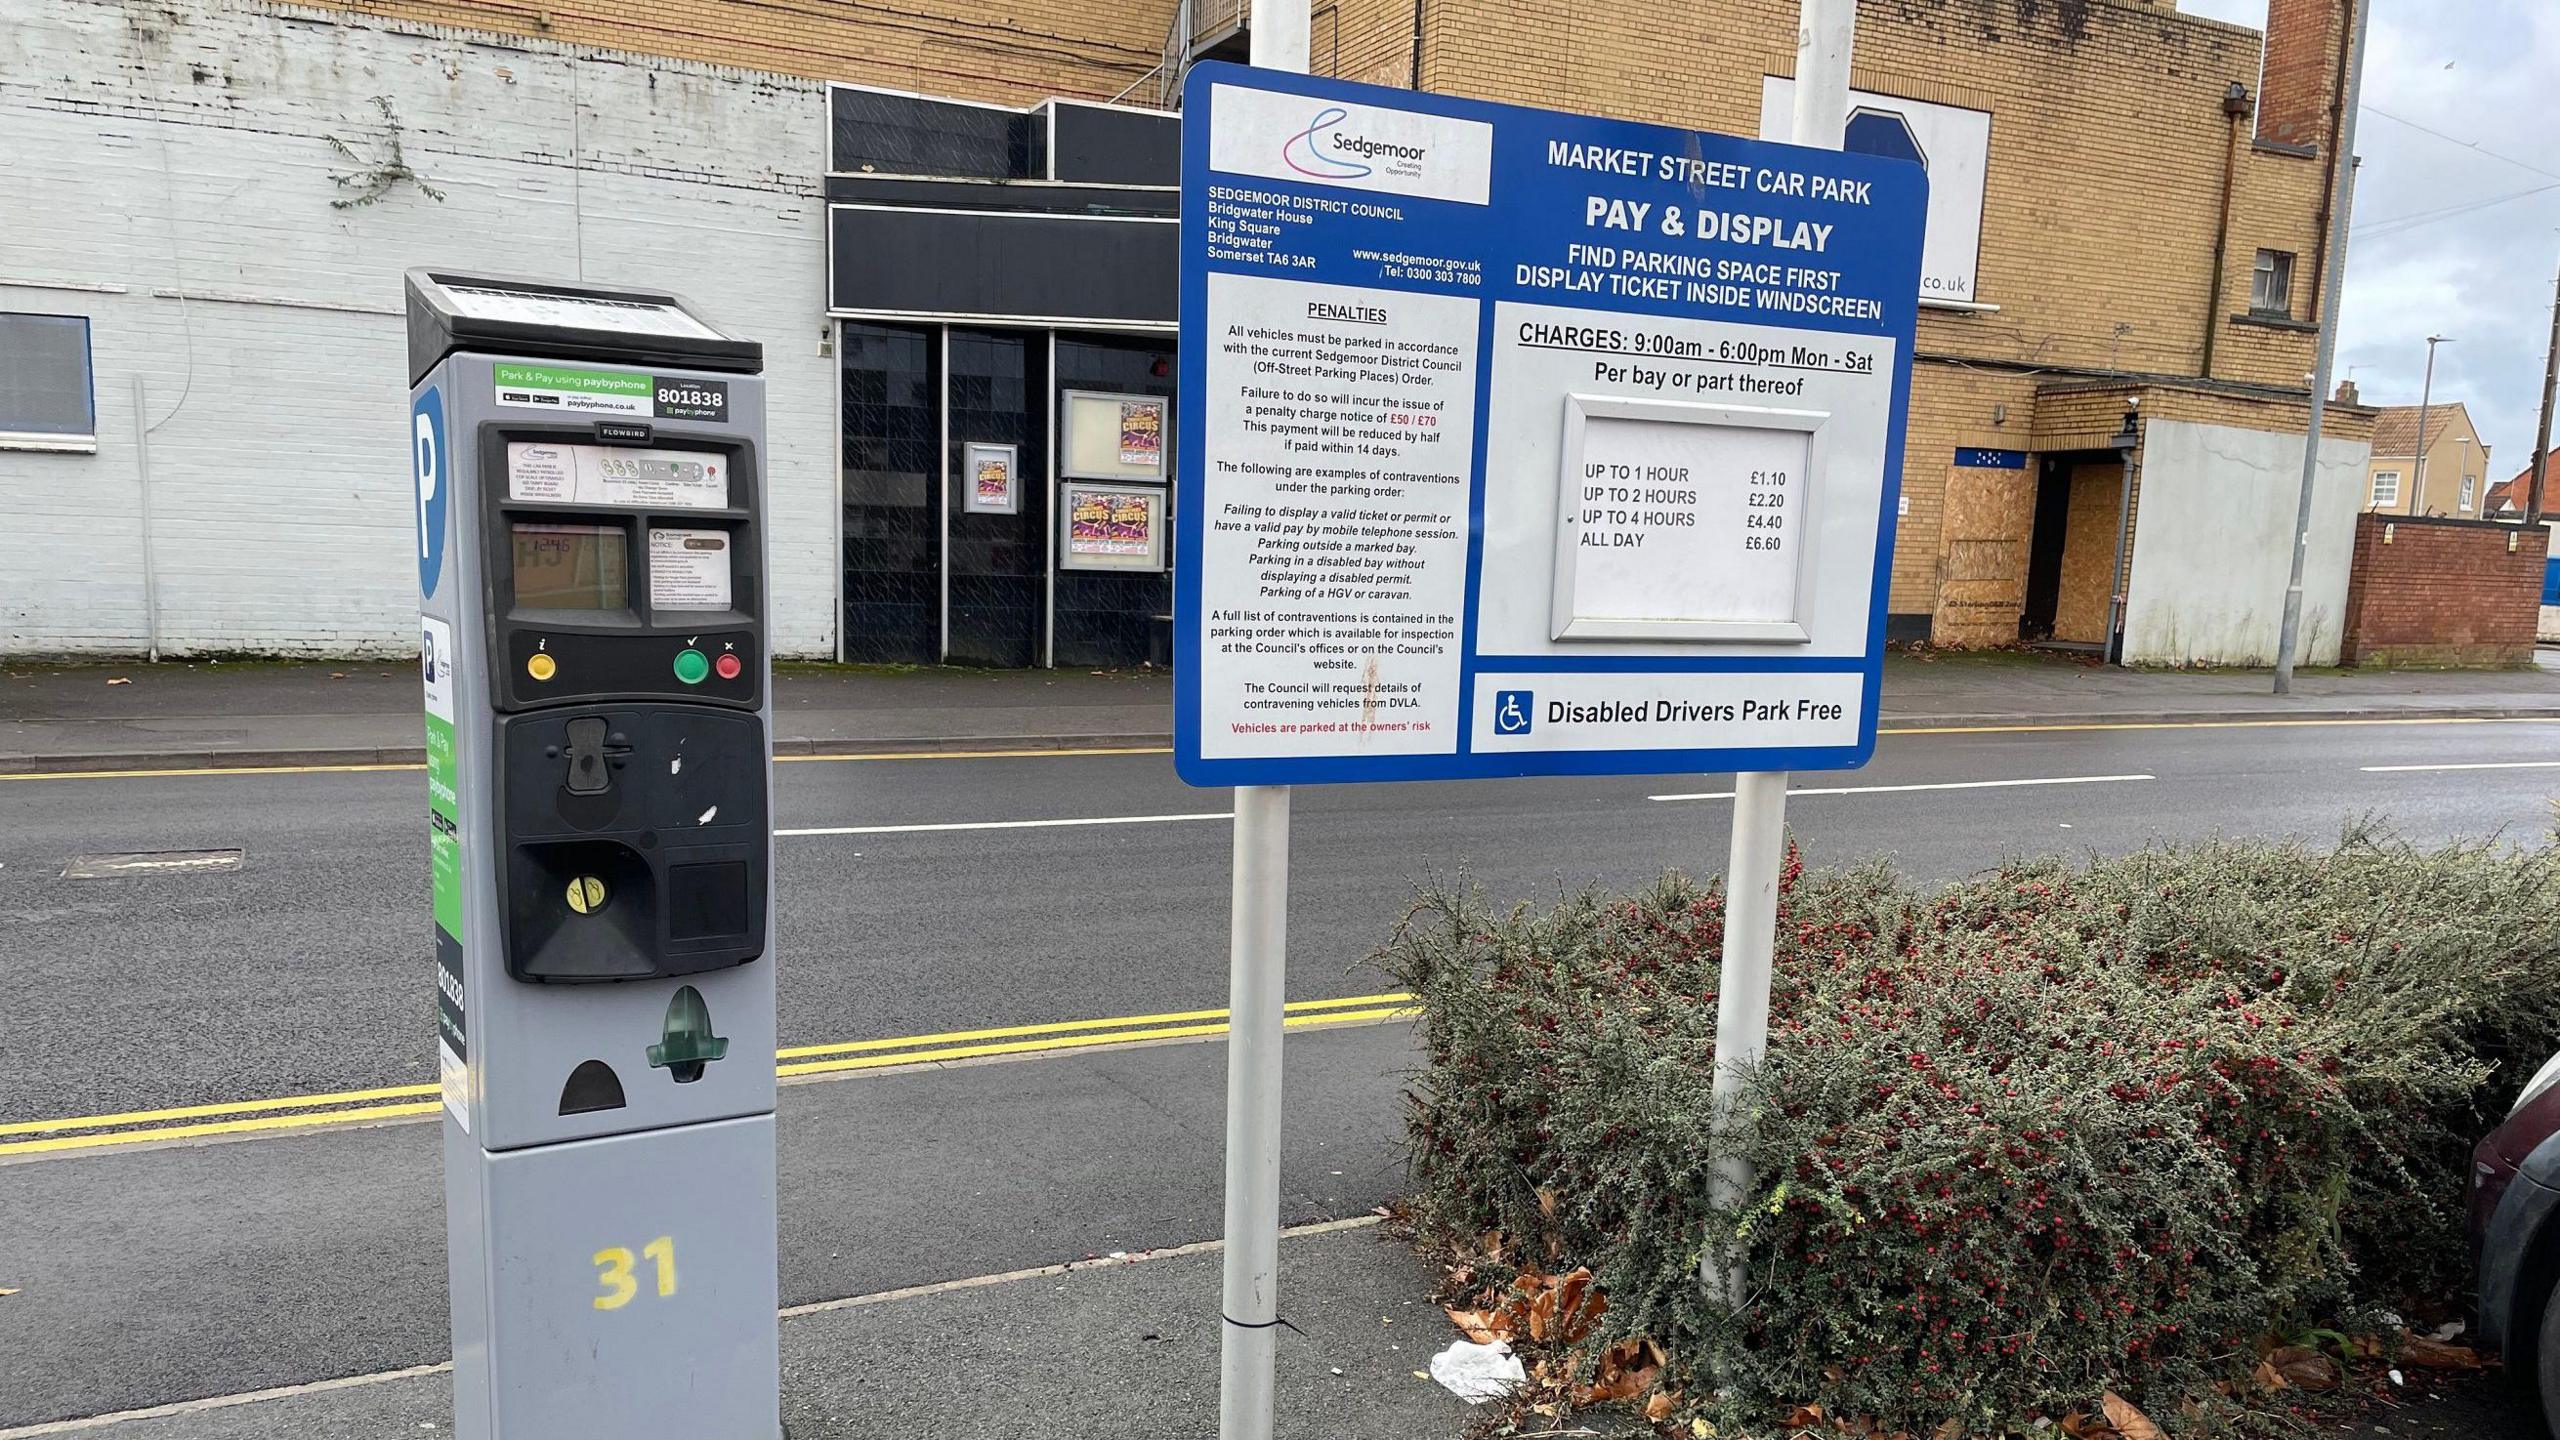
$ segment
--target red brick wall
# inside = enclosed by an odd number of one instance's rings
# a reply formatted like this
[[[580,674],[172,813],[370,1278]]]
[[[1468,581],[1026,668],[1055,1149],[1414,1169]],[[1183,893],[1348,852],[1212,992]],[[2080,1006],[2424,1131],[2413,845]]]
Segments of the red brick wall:
[[[2359,517],[2348,592],[2342,658],[2344,664],[2502,666],[2532,663],[2543,573],[2550,532],[2540,526],[2369,515]]]
[[[2258,118],[2258,138],[2280,144],[2328,146],[2331,106],[2348,19],[2347,0],[2270,0]]]

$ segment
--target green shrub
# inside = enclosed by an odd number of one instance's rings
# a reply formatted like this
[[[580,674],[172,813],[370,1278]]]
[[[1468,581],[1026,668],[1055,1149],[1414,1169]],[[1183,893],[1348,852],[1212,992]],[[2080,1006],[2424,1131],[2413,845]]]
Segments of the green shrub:
[[[2090,1405],[2106,1387],[2173,1401],[2231,1373],[2253,1338],[2445,1293],[2460,1280],[2467,1151],[2560,1038],[2560,857],[2486,846],[2423,851],[2360,832],[2333,850],[2233,841],[2086,863],[2024,862],[1928,897],[1881,869],[1783,879],[1770,1049],[1738,1137],[1761,1183],[1739,1214],[1712,1214],[1706,1196],[1722,895],[1674,875],[1633,898],[1592,891],[1498,916],[1463,887],[1427,891],[1378,957],[1420,1000],[1427,1062],[1410,1094],[1413,1212],[1428,1237],[1463,1245],[1493,1231],[1541,1266],[1590,1265],[1612,1308],[1589,1348],[1641,1333],[1666,1343],[1675,1383],[1737,1417],[1804,1403],[1924,1433],[1951,1419],[1988,1430]],[[1739,1312],[1707,1300],[1696,1279],[1712,1238],[1751,1277]]]

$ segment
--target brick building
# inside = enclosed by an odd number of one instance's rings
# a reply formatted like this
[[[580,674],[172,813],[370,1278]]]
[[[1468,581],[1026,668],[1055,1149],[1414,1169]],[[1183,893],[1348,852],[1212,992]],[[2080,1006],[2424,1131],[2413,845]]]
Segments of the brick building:
[[[1082,570],[1060,551],[1058,510],[1077,480],[1153,483],[1083,454],[1077,407],[1170,395],[1174,116],[1159,114],[1189,59],[1242,52],[1241,0],[1028,0],[1000,10],[955,0],[670,0],[652,7],[545,8],[497,0],[374,0],[322,8],[242,0],[0,0],[0,180],[35,223],[0,227],[0,397],[42,393],[35,431],[0,413],[0,528],[34,538],[31,565],[0,572],[0,652],[398,649],[409,637],[397,272],[418,263],[665,283],[766,342],[774,380],[777,641],[789,654],[1094,664],[1144,658],[1168,590],[1161,572]],[[1950,0],[1861,8],[1853,142],[1926,159],[1935,193],[1891,600],[1892,632],[1956,645],[2047,638],[2161,662],[2265,660],[2272,654],[2301,455],[2348,3],[2274,0],[2269,36],[2178,13],[2168,0]],[[1745,134],[1784,123],[1795,0],[1718,0],[1670,9],[1505,0],[1340,0],[1315,7],[1313,68],[1353,79]],[[2307,575],[2307,659],[2336,656],[2372,413],[2332,407]],[[995,455],[1021,483],[1011,511],[971,505],[953,477]],[[242,540],[286,542],[290,568]]]

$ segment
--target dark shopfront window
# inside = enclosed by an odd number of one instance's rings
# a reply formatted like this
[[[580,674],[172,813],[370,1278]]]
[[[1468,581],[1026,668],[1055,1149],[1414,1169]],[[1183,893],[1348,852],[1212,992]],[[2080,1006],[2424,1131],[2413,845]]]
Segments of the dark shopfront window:
[[[1061,570],[1056,574],[1054,663],[1060,666],[1131,666],[1149,660],[1160,617],[1171,613],[1171,573],[1119,573]],[[1176,352],[1172,341],[1060,334],[1056,338],[1056,378],[1049,401],[1054,408],[1058,390],[1084,390],[1174,396]],[[1176,429],[1169,439],[1175,452],[1189,440]]]
[[[1047,336],[1042,330],[980,331],[952,328],[948,352],[950,554],[948,659],[953,663],[1026,668],[1039,664],[1047,563],[1048,494],[1045,415]],[[1011,447],[1014,513],[1002,513],[997,505],[972,512],[969,498],[976,479],[969,461],[972,445]]]
[[[940,568],[939,333],[932,330],[848,322],[841,327],[839,345],[842,419],[844,608],[842,650],[849,661],[931,663],[940,657]]]

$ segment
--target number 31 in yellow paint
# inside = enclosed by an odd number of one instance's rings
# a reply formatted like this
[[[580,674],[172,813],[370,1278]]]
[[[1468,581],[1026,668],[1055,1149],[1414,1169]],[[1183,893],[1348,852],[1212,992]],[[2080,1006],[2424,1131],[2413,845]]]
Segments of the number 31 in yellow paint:
[[[600,1311],[616,1310],[629,1303],[638,1294],[637,1261],[629,1247],[613,1246],[596,1251],[590,1259],[598,1269],[597,1281],[600,1293],[591,1300],[593,1308]],[[672,1237],[661,1236],[646,1245],[639,1254],[654,1263],[657,1295],[663,1298],[677,1294],[678,1282]]]

